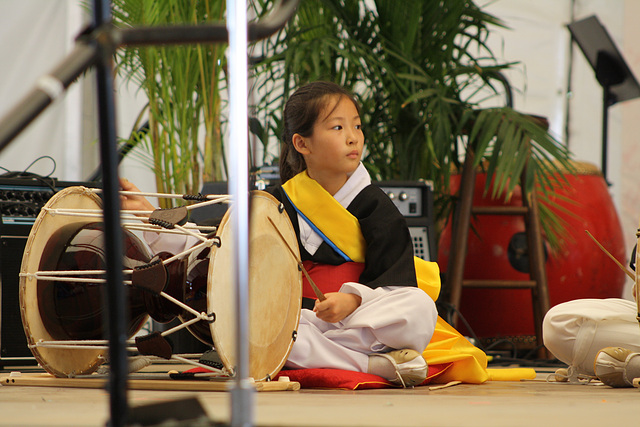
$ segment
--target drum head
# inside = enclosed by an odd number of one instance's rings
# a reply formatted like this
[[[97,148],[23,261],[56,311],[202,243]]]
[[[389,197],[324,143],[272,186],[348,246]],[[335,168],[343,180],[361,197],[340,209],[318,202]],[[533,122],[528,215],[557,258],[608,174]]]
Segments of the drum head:
[[[294,342],[300,316],[302,277],[297,262],[269,220],[273,221],[294,253],[299,254],[296,234],[286,212],[278,200],[264,191],[253,191],[251,197],[251,207],[249,233],[250,256],[249,263],[249,375],[257,381],[273,378],[280,370],[286,361]],[[234,288],[232,281],[233,251],[233,228],[229,223],[228,211],[217,230],[222,246],[213,249],[209,266],[207,301],[208,313],[215,313],[215,321],[211,325],[211,333],[215,348],[227,369],[236,369],[236,328]]]
[[[40,365],[48,372],[59,377],[84,374],[93,372],[104,360],[103,356],[107,350],[78,350],[38,347],[33,347],[37,342],[54,340],[42,319],[39,307],[38,288],[38,279],[20,276],[19,297],[22,320],[27,341],[34,356]],[[52,215],[47,209],[63,208],[80,209],[102,209],[101,199],[91,191],[83,187],[68,187],[55,194],[46,204],[38,216],[30,232],[24,251],[21,269],[21,274],[32,274],[39,271],[41,256],[50,238],[54,233],[72,222],[78,221],[82,223],[96,222],[96,218],[80,217],[72,217],[65,215]]]

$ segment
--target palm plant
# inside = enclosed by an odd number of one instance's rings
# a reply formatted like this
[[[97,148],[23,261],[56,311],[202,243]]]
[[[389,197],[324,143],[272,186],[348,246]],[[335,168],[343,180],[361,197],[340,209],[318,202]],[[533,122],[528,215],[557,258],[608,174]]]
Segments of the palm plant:
[[[219,181],[224,177],[221,120],[222,102],[220,94],[225,58],[226,45],[218,44],[151,47],[127,47],[117,52],[116,63],[118,72],[134,82],[144,91],[149,101],[145,113],[148,118],[149,129],[142,134],[135,132],[130,137],[144,140],[147,156],[142,159],[155,173],[158,192],[179,194],[199,192],[202,181]],[[180,24],[196,24],[208,21],[222,21],[225,13],[225,0],[190,1],[174,0],[112,0],[113,24],[121,26],[146,26]],[[171,200],[161,199],[161,207],[170,207]]]
[[[297,16],[276,36],[264,42],[260,50],[273,53],[255,67],[258,90],[266,95],[257,106],[268,129],[277,132],[282,108],[292,89],[307,81],[329,79],[352,89],[361,102],[368,150],[363,162],[376,179],[431,180],[434,184],[438,219],[447,218],[452,203],[448,179],[466,151],[473,150],[477,165],[487,165],[487,184],[493,183],[494,195],[506,192],[507,198],[514,190],[523,169],[528,160],[527,177],[522,184],[530,191],[536,182],[543,200],[553,189],[559,167],[571,170],[568,150],[545,131],[538,121],[509,107],[481,108],[480,101],[488,95],[502,96],[495,78],[499,71],[514,65],[498,62],[486,43],[491,26],[503,26],[502,22],[483,11],[470,0],[371,0],[307,0],[302,3]],[[556,235],[561,226],[547,206],[541,206],[545,231],[550,238]]]

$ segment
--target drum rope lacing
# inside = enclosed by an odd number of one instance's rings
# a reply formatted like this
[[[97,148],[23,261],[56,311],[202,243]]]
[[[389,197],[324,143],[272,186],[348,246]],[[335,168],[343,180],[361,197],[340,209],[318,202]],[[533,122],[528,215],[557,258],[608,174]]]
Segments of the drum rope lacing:
[[[173,230],[149,223],[148,217],[153,211],[121,210],[122,228],[134,231],[188,235],[200,241],[188,249],[163,261],[163,266],[199,251],[204,253],[212,246],[221,247],[221,236],[216,235],[224,228],[224,223],[219,226],[199,226],[188,223],[184,224],[181,219]],[[20,273],[21,277],[31,280],[35,279],[39,280],[60,281],[84,283],[106,283],[104,270],[64,271],[32,271],[28,273]],[[53,340],[47,336],[29,340],[29,348],[73,349],[92,352],[109,351],[109,342],[105,340]],[[174,327],[161,333],[163,337],[201,321],[212,323],[216,321],[216,313],[197,312],[186,304],[161,291],[153,291],[190,313],[189,320],[181,318],[181,323]],[[85,223],[95,218],[101,221],[103,210],[98,208],[88,209],[83,208],[75,209],[44,207],[42,212],[52,216],[69,216],[86,218]],[[186,200],[206,200],[186,206],[185,209],[194,209],[198,207],[218,203],[228,203],[232,198],[228,196],[197,196],[165,195],[158,193],[122,192],[121,193],[174,198],[182,198]],[[221,369],[170,354],[171,359],[204,368],[209,372],[197,374],[199,376],[209,376],[213,378],[223,376],[235,376],[235,368],[225,366]],[[134,355],[142,352],[133,339],[128,339],[126,343],[126,350]],[[63,375],[75,376],[75,370],[70,373],[64,367]],[[123,269],[125,275],[133,275],[133,270]],[[133,286],[132,280],[124,280],[123,283]],[[104,354],[96,354],[97,359],[104,359]],[[51,372],[59,373],[56,367],[50,367]],[[291,338],[295,341],[297,331],[294,330]],[[278,207],[279,214],[283,212],[283,204]],[[156,355],[146,355],[145,356],[162,359]],[[100,192],[100,190],[90,190],[89,192]]]
[[[123,222],[123,227],[132,230],[176,233],[190,235],[201,242],[162,261],[165,266],[172,262],[182,259],[197,251],[214,246],[220,247],[221,243],[220,238],[209,233],[216,231],[218,227],[189,225],[183,226],[176,224],[174,229],[169,230],[160,226],[144,223],[147,219],[136,215],[147,215],[152,211],[139,211],[127,210],[122,212],[122,218],[126,221],[136,221],[132,223]],[[20,273],[20,277],[25,277],[30,280],[40,280],[83,283],[106,283],[106,278],[76,277],[77,276],[98,276],[107,274],[105,270],[78,270],[68,271],[57,270],[53,271],[38,271],[31,273]],[[163,332],[163,335],[168,335],[202,320],[212,324],[215,320],[215,313],[206,313],[197,311],[181,301],[164,292],[159,292],[161,296],[180,307],[195,317]],[[45,208],[44,210],[51,215],[63,215],[96,218],[102,218],[102,210],[96,209],[83,209]],[[186,198],[192,200],[209,200],[191,205],[187,209],[211,204],[230,201],[230,196],[207,196],[199,195]],[[48,342],[40,341],[36,346],[59,347],[68,348],[70,344],[75,348],[83,347],[79,342],[59,341]],[[183,196],[154,193],[120,192],[126,194],[133,194],[149,196],[184,198]],[[91,348],[95,348],[96,342],[81,341]],[[125,269],[122,273],[129,276],[133,273],[133,269]],[[123,280],[124,285],[133,285],[131,280]]]
[[[146,223],[147,219],[136,215],[149,215],[153,211],[122,210],[122,220],[136,221],[132,223],[123,223],[123,227],[131,230],[142,231],[152,231],[156,232],[186,234],[200,240],[201,243],[190,248],[163,261],[165,265],[189,255],[194,252],[214,245],[220,248],[220,239],[215,236],[210,236],[202,233],[216,231],[218,227],[190,225],[183,226],[176,224],[173,229],[167,229],[160,226]],[[20,277],[34,278],[42,280],[88,283],[105,283],[106,279],[98,279],[74,277],[57,277],[65,275],[69,276],[78,275],[94,275],[105,274],[104,270],[91,270],[77,271],[40,271],[33,273],[20,273]],[[230,201],[230,195],[176,195],[161,193],[152,193],[121,191],[122,194],[174,198],[191,198],[195,200],[205,199],[209,201],[193,204],[185,208],[190,209],[216,203],[226,203]],[[96,218],[102,218],[102,209],[83,209],[53,208],[45,207],[44,210],[51,215],[63,215]],[[132,270],[124,270],[124,274],[132,275]],[[125,280],[124,284],[132,285],[130,280]],[[101,189],[92,189],[96,193],[100,193]],[[192,230],[201,231],[197,233]]]
[[[37,347],[38,348],[63,349],[86,350],[109,350],[109,342],[106,340],[61,340],[49,341],[41,339],[34,344],[30,344],[29,348]],[[175,360],[190,364],[199,367],[204,368],[212,372],[213,376],[233,376],[234,372],[222,367],[222,369],[207,365],[173,354],[171,354],[171,360]],[[160,333],[160,335],[165,336],[169,335],[194,323],[202,319],[195,318]],[[127,351],[134,353],[138,351],[135,340],[130,339],[126,341]],[[156,357],[158,360],[163,358]]]
[[[224,195],[218,194],[214,194],[204,195],[200,193],[196,194],[177,194],[163,193],[151,192],[129,191],[120,191],[120,194],[125,195],[132,195],[148,197],[191,200],[208,201],[212,202],[207,204],[215,203],[228,202],[231,200],[231,195],[225,194]],[[101,189],[98,188],[89,190],[97,194],[102,193]]]
[[[55,349],[93,350],[109,350],[108,341],[95,340],[75,341],[71,340],[67,341],[46,341],[42,340],[34,345],[29,345],[30,348],[35,347]],[[209,376],[213,378],[218,377],[232,377],[235,375],[234,371],[224,367],[220,368],[199,362],[189,358],[174,354],[172,354],[170,360],[180,362],[208,370],[208,373],[199,373],[204,377]],[[155,356],[148,356],[143,356],[153,361],[167,362],[167,359]],[[137,347],[132,346],[125,349],[129,352],[134,353],[138,351]],[[95,378],[96,374],[92,374],[85,376]],[[131,345],[133,341],[127,340],[127,345]],[[80,377],[82,376],[70,375],[68,377]],[[135,355],[129,359],[135,358]],[[92,343],[92,345],[87,344]]]

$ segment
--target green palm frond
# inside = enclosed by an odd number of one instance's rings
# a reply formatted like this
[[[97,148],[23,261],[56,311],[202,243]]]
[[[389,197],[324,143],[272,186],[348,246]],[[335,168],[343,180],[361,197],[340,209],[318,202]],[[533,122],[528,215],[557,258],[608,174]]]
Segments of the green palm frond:
[[[194,193],[200,190],[202,180],[221,180],[224,175],[222,158],[221,85],[223,74],[225,45],[181,45],[177,46],[143,47],[126,47],[116,52],[116,69],[119,74],[139,86],[149,99],[148,114],[150,129],[144,145],[151,156],[140,160],[152,168],[156,176],[156,184],[159,191],[169,193]],[[181,24],[198,24],[208,21],[223,21],[226,4],[224,0],[191,1],[177,0],[112,0],[113,24],[122,27],[155,26]]]
[[[274,53],[253,68],[259,87],[278,87],[256,106],[277,136],[281,111],[292,89],[307,81],[330,79],[353,90],[361,103],[367,143],[365,164],[375,179],[429,180],[434,182],[438,220],[449,214],[451,206],[449,179],[462,160],[466,149],[474,150],[478,163],[486,164],[492,195],[512,193],[526,164],[525,189],[539,191],[543,200],[562,179],[558,170],[571,171],[569,150],[548,134],[539,121],[507,107],[483,108],[480,103],[489,99],[503,100],[502,85],[496,77],[500,71],[514,67],[515,63],[500,63],[494,56],[487,42],[492,28],[506,26],[502,21],[484,11],[471,0],[372,0],[307,0],[301,3],[297,16],[276,36],[259,44],[261,51]],[[558,235],[561,225],[549,208],[541,209],[547,234]]]

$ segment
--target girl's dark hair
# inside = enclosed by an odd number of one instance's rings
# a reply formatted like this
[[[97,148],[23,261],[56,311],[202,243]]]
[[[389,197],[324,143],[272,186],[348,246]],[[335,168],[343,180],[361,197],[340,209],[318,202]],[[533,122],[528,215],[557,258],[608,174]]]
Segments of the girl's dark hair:
[[[332,82],[318,81],[303,85],[291,95],[284,108],[283,119],[282,143],[279,163],[281,182],[284,183],[292,177],[306,169],[306,164],[302,155],[293,146],[292,138],[296,133],[304,137],[312,136],[314,125],[323,109],[325,108],[330,95],[346,96],[352,101],[360,114],[359,106],[354,97],[348,90]]]

